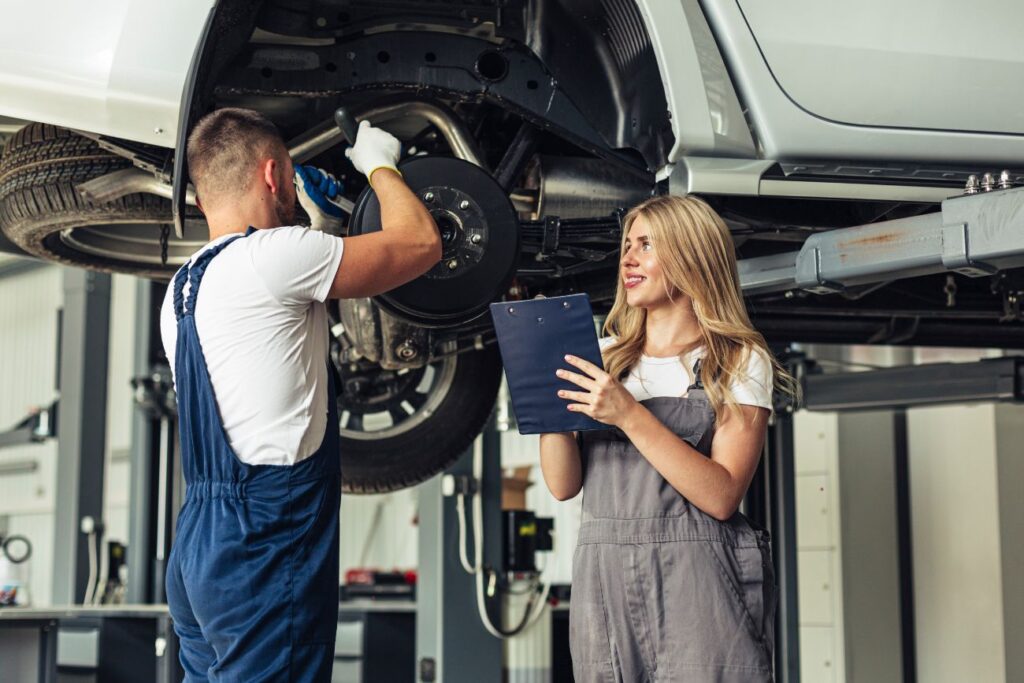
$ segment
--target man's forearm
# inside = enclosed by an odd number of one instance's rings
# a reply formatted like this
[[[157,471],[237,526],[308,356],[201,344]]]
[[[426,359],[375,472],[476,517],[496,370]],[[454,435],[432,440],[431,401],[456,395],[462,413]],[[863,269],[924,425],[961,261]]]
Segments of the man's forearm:
[[[372,173],[372,184],[381,205],[381,228],[385,230],[396,227],[409,228],[418,228],[428,238],[436,237],[437,230],[432,218],[423,204],[407,185],[399,174],[389,168],[380,168]]]

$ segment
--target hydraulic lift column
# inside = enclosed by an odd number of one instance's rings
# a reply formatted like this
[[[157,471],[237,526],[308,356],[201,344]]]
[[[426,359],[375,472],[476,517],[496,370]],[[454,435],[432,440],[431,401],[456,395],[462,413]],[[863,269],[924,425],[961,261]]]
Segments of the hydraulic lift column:
[[[501,680],[503,642],[485,630],[478,612],[474,578],[462,568],[459,557],[456,496],[443,496],[441,488],[441,476],[436,476],[419,486],[419,563],[417,583],[416,664],[416,682],[469,683]],[[483,434],[483,471],[478,495],[482,496],[484,537],[483,565],[497,568],[501,566],[501,480],[499,436],[491,421]],[[472,476],[473,450],[471,446],[446,473],[458,476]],[[466,496],[467,536],[471,538],[471,496]],[[500,617],[492,612],[492,623],[501,624]],[[473,552],[472,540],[468,539],[470,558]]]

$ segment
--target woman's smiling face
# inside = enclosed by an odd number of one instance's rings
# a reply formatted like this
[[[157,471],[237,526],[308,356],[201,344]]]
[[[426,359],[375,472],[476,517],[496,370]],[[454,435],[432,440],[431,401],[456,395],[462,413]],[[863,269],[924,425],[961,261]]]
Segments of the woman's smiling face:
[[[644,216],[640,215],[633,221],[624,244],[620,262],[620,276],[626,292],[626,302],[633,307],[650,309],[669,303],[668,288],[664,273],[657,257],[656,246],[650,237],[648,224]]]

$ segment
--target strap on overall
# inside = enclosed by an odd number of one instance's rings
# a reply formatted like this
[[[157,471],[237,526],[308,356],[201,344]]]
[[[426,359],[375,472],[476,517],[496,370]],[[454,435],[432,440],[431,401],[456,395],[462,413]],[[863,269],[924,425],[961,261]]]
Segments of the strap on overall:
[[[698,390],[704,390],[704,386],[701,377],[701,371],[702,359],[698,358],[693,367],[694,382],[687,388],[687,392],[695,389]]]
[[[212,259],[230,244],[238,239],[248,236],[254,232],[255,228],[249,227],[244,235],[240,234],[230,238],[201,254],[194,263],[182,267],[175,276],[173,283],[173,303],[176,320],[180,321],[182,317],[194,314],[199,287],[205,271]],[[187,306],[184,300],[184,285],[187,280],[190,285],[190,294]]]

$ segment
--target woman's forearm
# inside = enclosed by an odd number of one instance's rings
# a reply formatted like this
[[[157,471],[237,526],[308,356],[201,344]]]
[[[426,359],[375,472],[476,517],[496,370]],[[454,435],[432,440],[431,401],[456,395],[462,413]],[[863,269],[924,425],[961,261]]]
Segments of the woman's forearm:
[[[670,430],[648,410],[638,403],[628,413],[620,423],[620,427],[631,442],[673,488],[704,512],[720,520],[728,519],[735,512],[744,493],[745,484],[737,481],[725,467],[702,454]]]
[[[549,433],[540,435],[540,457],[542,473],[546,484],[554,497],[559,500],[567,500],[577,495],[582,487],[582,463],[578,445],[573,433]]]

